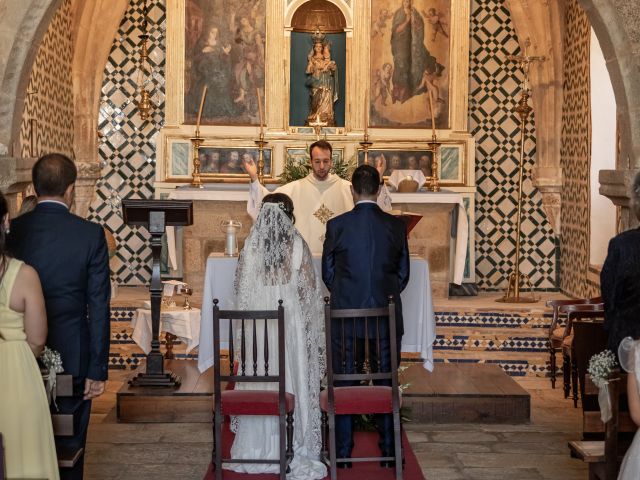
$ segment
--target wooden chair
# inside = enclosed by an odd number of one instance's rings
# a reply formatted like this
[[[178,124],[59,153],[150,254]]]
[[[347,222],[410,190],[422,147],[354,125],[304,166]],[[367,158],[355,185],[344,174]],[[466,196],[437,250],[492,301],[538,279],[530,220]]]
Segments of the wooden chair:
[[[567,305],[560,307],[559,314],[562,315],[566,314],[567,322],[562,343],[562,371],[564,386],[564,395],[566,399],[572,389],[573,393],[573,407],[578,408],[578,380],[576,364],[574,360],[573,347],[574,336],[573,333],[573,324],[574,320],[585,319],[593,319],[597,318],[604,319],[604,307],[602,303],[589,304]],[[606,348],[606,339],[605,346],[594,353],[598,353]]]
[[[560,324],[559,319],[560,319],[559,310],[561,306],[588,304],[602,303],[602,297],[594,297],[596,298],[582,299],[554,300],[550,300],[546,302],[546,306],[552,309],[553,314],[552,321],[549,327],[548,333],[549,343],[550,367],[550,377],[552,388],[555,388],[557,367],[556,358],[556,354],[562,350],[562,342],[565,337],[566,324]],[[565,390],[565,398],[568,398],[569,390]]]
[[[337,463],[380,461],[385,462],[395,462],[396,479],[401,480],[403,475],[402,466],[400,410],[400,400],[398,384],[398,366],[396,341],[395,308],[393,297],[389,297],[389,307],[362,309],[330,309],[329,298],[325,296],[325,320],[328,387],[320,393],[320,405],[322,412],[322,448],[324,460],[329,463],[331,479],[335,480],[337,475]],[[394,456],[336,458],[336,440],[335,415],[388,414],[393,415],[394,437]],[[390,372],[381,372],[381,335],[387,328],[390,345]],[[340,372],[334,372],[332,350],[332,334],[342,339],[340,356],[342,367]],[[347,364],[348,354],[345,349],[345,341],[348,330],[354,336],[353,366]],[[357,352],[356,331],[363,332],[364,337],[363,351]],[[364,385],[350,386],[335,386],[335,382],[344,382],[367,383]],[[372,381],[388,381],[392,386],[368,385]],[[342,373],[350,369],[357,373]],[[338,330],[332,331],[339,325]]]
[[[280,479],[285,480],[289,465],[293,457],[293,414],[295,406],[295,396],[285,392],[285,349],[284,310],[281,299],[277,310],[259,311],[220,310],[215,298],[213,311],[214,333],[214,387],[213,444],[212,461],[216,480],[222,480],[222,463],[278,464],[280,468]],[[238,416],[240,415],[267,415],[279,417],[280,455],[279,460],[222,458],[222,427],[224,416]],[[221,374],[220,328],[224,320],[228,321],[229,360],[232,365],[238,348],[239,354],[238,365],[228,374]],[[269,349],[275,347],[268,344],[268,330],[277,326],[278,342],[276,347],[278,352],[278,374],[269,373]],[[223,382],[243,383],[248,382],[272,383],[277,384],[278,390],[243,390],[224,388]],[[239,325],[240,346],[235,344],[233,324],[234,319]],[[257,333],[261,330],[264,336],[262,352],[258,351]],[[247,351],[252,351],[251,364],[247,363]],[[259,354],[263,357],[264,362],[258,362]],[[263,370],[265,374],[258,374],[258,370]],[[259,322],[264,324],[259,327]]]
[[[568,443],[572,456],[580,459],[589,464],[589,480],[616,480],[622,459],[628,447],[627,443],[621,440],[620,434],[635,432],[636,428],[631,419],[625,402],[621,401],[625,395],[627,377],[626,373],[615,372],[609,380],[609,392],[612,410],[612,417],[606,424],[602,424],[599,410],[592,415],[604,432],[604,441],[572,441]],[[585,378],[585,395],[598,396],[598,389],[587,374]]]

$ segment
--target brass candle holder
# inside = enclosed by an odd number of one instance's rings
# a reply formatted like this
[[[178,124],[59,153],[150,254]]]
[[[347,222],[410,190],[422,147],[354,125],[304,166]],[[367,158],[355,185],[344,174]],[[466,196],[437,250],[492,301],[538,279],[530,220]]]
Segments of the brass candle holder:
[[[203,142],[204,142],[204,138],[200,136],[199,131],[197,129],[195,137],[189,138],[193,146],[193,165],[192,180],[191,185],[195,188],[203,188],[203,183],[201,179],[200,165],[199,154],[199,149]]]
[[[264,185],[264,168],[265,164],[264,159],[264,147],[269,143],[264,140],[264,134],[265,133],[261,132],[258,140],[253,141],[257,144],[259,154],[258,159],[258,179],[260,183]]]
[[[440,191],[439,179],[438,172],[438,163],[437,159],[440,149],[441,143],[437,141],[437,138],[435,132],[432,135],[431,142],[428,142],[428,150],[432,152],[431,175],[425,178],[425,187],[430,191],[436,192]]]
[[[364,164],[369,165],[369,151],[370,147],[374,144],[369,139],[369,135],[368,135],[365,130],[363,141],[359,142],[360,146],[361,146],[364,153]]]

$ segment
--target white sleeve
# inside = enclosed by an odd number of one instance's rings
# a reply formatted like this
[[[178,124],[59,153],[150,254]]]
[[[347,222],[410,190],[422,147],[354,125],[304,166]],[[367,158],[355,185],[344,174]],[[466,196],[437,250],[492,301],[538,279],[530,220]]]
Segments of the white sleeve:
[[[382,210],[387,212],[392,210],[392,203],[390,193],[385,183],[380,188],[379,193],[377,199],[377,204]]]
[[[255,222],[259,213],[262,200],[269,192],[257,179],[250,184],[249,198],[247,204],[247,212]]]

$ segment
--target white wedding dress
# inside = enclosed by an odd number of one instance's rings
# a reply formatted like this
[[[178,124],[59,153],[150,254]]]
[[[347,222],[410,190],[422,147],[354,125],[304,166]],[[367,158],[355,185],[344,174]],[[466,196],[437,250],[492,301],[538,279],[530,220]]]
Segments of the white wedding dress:
[[[324,464],[320,462],[321,442],[319,396],[320,381],[325,368],[322,291],[320,282],[315,273],[309,248],[278,204],[265,203],[246,241],[238,262],[235,283],[237,309],[274,310],[282,298],[285,315],[285,367],[286,391],[295,395],[293,458],[287,480],[311,480],[324,478],[327,472]],[[274,416],[241,416],[233,419],[231,427],[235,437],[231,450],[231,458],[256,458],[279,459],[279,435],[278,418]],[[234,464],[223,464],[223,468],[246,473],[279,473],[279,466],[270,464]],[[268,329],[269,359],[269,373],[277,372],[277,329],[275,320],[268,320],[274,324]],[[236,389],[277,389],[277,383],[236,383]],[[258,375],[265,373],[262,362],[263,326],[258,324]],[[246,328],[247,345],[251,345],[252,328]],[[252,353],[249,347],[246,359],[246,365],[252,365]],[[238,324],[233,327],[239,340],[240,328]]]
[[[631,375],[635,375],[636,383],[640,389],[640,340],[634,340],[630,337],[626,337],[620,344],[618,352],[621,367]],[[627,451],[623,460],[617,480],[636,480],[640,479],[640,435],[636,432],[632,443],[630,447]],[[640,391],[635,393],[640,395]]]

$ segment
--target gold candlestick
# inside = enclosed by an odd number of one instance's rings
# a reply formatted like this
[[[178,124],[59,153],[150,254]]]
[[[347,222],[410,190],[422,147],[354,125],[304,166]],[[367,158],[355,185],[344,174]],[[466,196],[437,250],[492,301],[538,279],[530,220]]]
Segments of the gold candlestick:
[[[368,129],[368,125],[369,107],[370,109],[369,100],[369,92],[367,88],[365,95],[365,104],[364,127],[364,136],[363,141],[359,142],[364,152],[364,164],[369,165],[369,161],[368,150],[372,146],[373,142],[369,141]]]
[[[431,142],[428,143],[429,149],[432,153],[431,174],[426,180],[425,184],[428,190],[435,192],[440,191],[438,172],[438,164],[437,160],[440,144],[437,140],[436,130],[435,115],[433,104],[432,93],[430,89],[428,89],[428,96],[430,109],[432,128]]]
[[[258,147],[259,152],[258,165],[258,179],[261,184],[264,184],[264,168],[265,164],[264,159],[264,147],[269,143],[264,140],[264,134],[260,132],[259,140],[254,141]]]
[[[206,98],[207,92],[207,87],[205,84],[203,90],[196,123],[195,137],[190,138],[193,145],[193,164],[192,181],[191,185],[196,188],[202,188],[203,184],[201,178],[199,154],[199,149],[204,140],[200,135],[200,125],[202,113]]]

